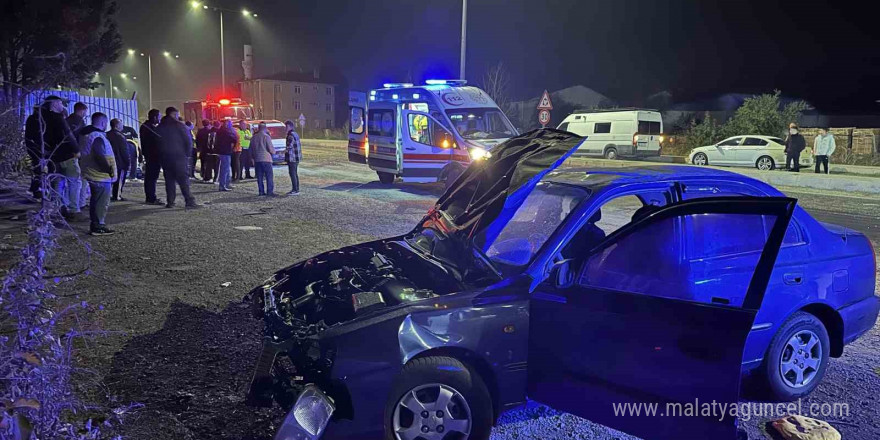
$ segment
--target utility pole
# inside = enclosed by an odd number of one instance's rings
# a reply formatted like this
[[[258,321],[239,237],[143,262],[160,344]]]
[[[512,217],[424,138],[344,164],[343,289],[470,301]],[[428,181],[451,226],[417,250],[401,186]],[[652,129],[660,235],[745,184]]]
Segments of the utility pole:
[[[220,20],[220,34],[221,56],[221,65],[222,87],[222,91],[225,97],[226,92],[225,71],[225,57],[223,23],[223,9],[219,10]]]
[[[148,55],[148,77],[149,99],[149,109],[153,109],[152,102],[152,77],[151,60],[151,56]]]
[[[109,75],[109,79],[110,97],[112,100],[113,96],[113,89],[112,74]]]
[[[465,79],[465,69],[466,47],[467,21],[467,0],[462,0],[462,11],[461,34],[460,62],[460,72],[459,79]]]

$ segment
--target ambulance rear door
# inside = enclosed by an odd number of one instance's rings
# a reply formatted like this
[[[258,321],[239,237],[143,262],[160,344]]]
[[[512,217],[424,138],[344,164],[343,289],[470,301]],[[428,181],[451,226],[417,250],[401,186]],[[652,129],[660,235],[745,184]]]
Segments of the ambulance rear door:
[[[450,167],[458,169],[466,167],[469,159],[466,151],[458,147],[454,136],[436,119],[426,113],[409,110],[403,110],[400,120],[402,125],[401,132],[403,151],[403,167],[402,178],[404,182],[426,183],[439,181],[450,171]]]
[[[397,103],[374,102],[367,111],[367,132],[369,149],[366,160],[370,168],[378,172],[380,177],[387,176],[396,176],[400,174],[401,166],[401,158],[398,149],[398,115],[399,111]]]
[[[351,91],[349,94],[349,101],[350,131],[348,137],[348,148],[347,146],[348,161],[361,164],[366,164],[367,148],[368,143],[367,128],[367,106],[366,93],[362,92]]]

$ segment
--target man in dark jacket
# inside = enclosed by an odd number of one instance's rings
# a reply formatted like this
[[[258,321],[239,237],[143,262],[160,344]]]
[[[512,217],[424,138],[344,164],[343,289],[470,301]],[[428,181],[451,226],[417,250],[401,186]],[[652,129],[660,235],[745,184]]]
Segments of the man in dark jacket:
[[[798,127],[796,123],[791,123],[789,127],[789,134],[784,143],[785,147],[784,151],[786,155],[786,169],[795,172],[799,172],[800,153],[806,148],[806,142],[803,136],[799,132]]]
[[[233,128],[231,120],[226,120],[225,125],[218,130],[215,143],[215,149],[220,159],[220,164],[219,191],[229,191],[233,188],[231,185],[231,160],[234,148],[239,139],[237,133]]]
[[[53,95],[46,97],[39,109],[29,116],[26,122],[25,133],[27,151],[32,161],[34,176],[31,187],[34,196],[38,198],[42,196],[40,185],[41,175],[48,173],[60,173],[64,178],[57,181],[55,190],[60,196],[62,207],[62,214],[67,215],[74,215],[80,211],[78,200],[80,189],[80,171],[78,161],[79,151],[76,139],[63,115],[64,105],[60,97]],[[41,163],[45,159],[45,165]],[[45,127],[42,131],[41,126]]]
[[[195,144],[200,162],[200,175],[205,183],[209,182],[211,179],[211,171],[213,167],[209,165],[208,152],[209,154],[209,139],[211,131],[211,122],[204,118],[201,123],[201,127],[196,134],[195,139]]]
[[[85,117],[88,109],[86,105],[82,102],[78,102],[74,105],[74,109],[73,113],[68,116],[66,120],[68,124],[74,135],[78,136],[80,134],[78,132],[86,126],[85,121]]]
[[[123,201],[126,199],[121,196],[130,167],[130,158],[127,139],[123,132],[123,125],[121,120],[115,118],[110,121],[110,130],[106,136],[110,144],[113,151],[117,170],[117,178],[113,183],[111,201]]]
[[[151,109],[148,114],[148,119],[141,125],[140,130],[141,147],[144,158],[144,179],[145,203],[151,205],[162,205],[165,203],[156,197],[156,187],[161,168],[161,163],[160,140],[157,128],[159,124],[159,109]]]
[[[188,171],[188,164],[192,150],[192,134],[183,123],[179,121],[179,111],[173,107],[168,107],[157,129],[160,137],[160,149],[165,181],[167,202],[165,208],[174,208],[176,196],[176,186],[180,186],[187,208],[193,208],[198,206],[190,191]]]

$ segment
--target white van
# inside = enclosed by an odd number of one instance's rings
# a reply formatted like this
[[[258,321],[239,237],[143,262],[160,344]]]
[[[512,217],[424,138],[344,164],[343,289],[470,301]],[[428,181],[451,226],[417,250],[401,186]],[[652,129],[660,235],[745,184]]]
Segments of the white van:
[[[494,101],[481,89],[466,85],[465,80],[428,80],[425,85],[401,84],[385,84],[383,88],[370,91],[368,100],[363,93],[351,92],[349,99],[351,121],[348,148],[349,162],[365,163],[376,172],[382,183],[392,183],[398,176],[405,182],[453,182],[472,161],[487,157],[493,146],[519,134]]]
[[[659,156],[663,139],[663,124],[661,114],[656,110],[599,110],[573,113],[566,117],[557,128],[561,130],[568,131],[587,138],[575,154],[581,155],[600,156],[609,159],[616,159],[620,157],[636,157]]]

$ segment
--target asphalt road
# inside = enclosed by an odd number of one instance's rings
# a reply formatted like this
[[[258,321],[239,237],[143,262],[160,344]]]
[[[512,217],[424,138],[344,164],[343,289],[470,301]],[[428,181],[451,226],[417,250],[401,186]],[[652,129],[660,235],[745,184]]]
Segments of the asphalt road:
[[[366,167],[347,163],[334,143],[325,148],[306,142],[305,163],[299,168],[303,194],[293,197],[257,198],[254,180],[238,184],[232,193],[219,193],[213,185],[193,184],[194,193],[205,206],[198,210],[170,209],[142,205],[142,185],[129,187],[129,201],[113,203],[107,223],[119,233],[105,237],[87,237],[87,223],[75,223],[62,240],[63,246],[51,262],[54,274],[74,273],[90,266],[91,274],[59,287],[60,294],[105,306],[94,317],[110,334],[81,345],[78,357],[101,378],[81,392],[110,406],[132,401],[146,405],[127,418],[121,433],[132,439],[165,438],[267,439],[280,419],[277,411],[250,409],[242,401],[259,346],[259,322],[254,321],[236,305],[243,295],[277,269],[320,252],[368,240],[400,234],[410,230],[443,191],[442,186],[407,184],[381,185]],[[851,415],[830,420],[849,439],[880,439],[880,423],[875,419],[880,391],[880,327],[875,327],[868,335],[847,348],[843,358],[833,360],[822,385],[808,400],[849,403]],[[493,432],[492,439],[604,439],[632,437],[537,404],[505,414]],[[819,219],[866,232],[880,251],[880,201],[853,194],[839,194],[782,188]],[[757,417],[743,423],[751,439],[763,438],[767,419]],[[276,193],[289,190],[285,166],[275,167]],[[5,242],[22,238],[14,230],[15,222],[4,222]],[[14,249],[3,247],[0,261],[7,261]],[[82,244],[88,244],[93,251],[89,255]]]

